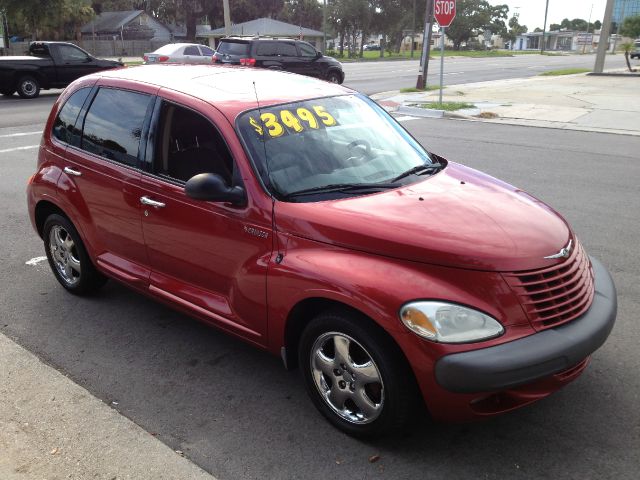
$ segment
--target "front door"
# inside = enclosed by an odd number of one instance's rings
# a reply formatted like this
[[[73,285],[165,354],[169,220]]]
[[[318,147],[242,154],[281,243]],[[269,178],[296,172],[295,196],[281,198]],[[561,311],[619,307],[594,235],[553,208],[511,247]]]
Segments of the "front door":
[[[266,345],[266,270],[272,250],[271,216],[261,217],[251,205],[241,206],[195,200],[185,195],[184,184],[196,174],[208,172],[220,175],[228,185],[242,185],[241,174],[220,131],[215,125],[221,125],[232,133],[232,127],[218,111],[204,102],[173,92],[167,92],[157,122],[157,134],[147,173],[142,176],[143,229],[151,268],[151,290],[155,295],[178,304],[202,318],[228,331],[261,345]],[[207,117],[192,108],[184,107],[187,103],[198,106],[197,110],[207,113]]]

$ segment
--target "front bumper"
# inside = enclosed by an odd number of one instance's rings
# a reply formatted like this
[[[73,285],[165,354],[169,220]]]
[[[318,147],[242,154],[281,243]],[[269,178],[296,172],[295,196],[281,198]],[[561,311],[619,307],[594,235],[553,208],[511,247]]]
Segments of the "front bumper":
[[[467,393],[501,391],[533,383],[564,371],[581,363],[604,343],[614,326],[617,310],[616,290],[612,279],[605,267],[597,259],[591,258],[594,275],[595,293],[593,302],[589,310],[580,317],[567,324],[540,332],[518,340],[492,347],[444,356],[436,363],[435,372],[437,383],[447,391],[455,393]]]

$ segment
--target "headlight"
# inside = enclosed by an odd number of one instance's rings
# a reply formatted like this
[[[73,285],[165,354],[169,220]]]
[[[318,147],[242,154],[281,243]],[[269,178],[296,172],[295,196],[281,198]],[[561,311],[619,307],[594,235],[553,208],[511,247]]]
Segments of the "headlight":
[[[474,309],[454,304],[435,301],[419,301],[406,304],[400,311],[400,316],[403,323],[412,331],[422,337],[435,342],[446,343],[466,343],[489,339],[501,335],[504,331],[503,326],[495,319]]]

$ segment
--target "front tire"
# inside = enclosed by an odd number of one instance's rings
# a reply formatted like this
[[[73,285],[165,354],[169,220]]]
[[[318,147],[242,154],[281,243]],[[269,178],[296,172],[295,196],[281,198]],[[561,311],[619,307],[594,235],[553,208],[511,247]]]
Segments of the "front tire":
[[[17,86],[18,95],[22,98],[27,99],[38,98],[40,91],[40,85],[36,78],[32,76],[24,76],[19,79]]]
[[[342,83],[342,77],[339,73],[335,71],[332,71],[327,74],[327,78],[326,79],[329,83],[340,84]]]
[[[387,334],[368,319],[355,314],[333,311],[320,314],[305,328],[300,341],[299,360],[307,391],[317,409],[336,427],[346,433],[358,437],[369,437],[396,433],[402,430],[414,416],[418,398],[415,380],[399,348]]]
[[[88,255],[83,243],[77,231],[71,222],[63,216],[58,214],[52,214],[45,221],[43,231],[43,238],[46,254],[51,268],[57,280],[65,289],[74,294],[81,295],[93,293],[103,286],[108,279],[96,270]]]

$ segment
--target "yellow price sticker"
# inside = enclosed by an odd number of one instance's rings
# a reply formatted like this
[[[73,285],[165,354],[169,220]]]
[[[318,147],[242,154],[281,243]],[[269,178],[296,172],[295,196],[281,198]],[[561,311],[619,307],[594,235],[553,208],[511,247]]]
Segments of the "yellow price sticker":
[[[249,117],[249,122],[259,136],[264,136],[265,128],[269,138],[276,138],[288,133],[302,133],[306,128],[314,129],[318,129],[322,126],[327,127],[338,125],[336,119],[321,106],[311,106],[311,109],[301,107],[296,109],[295,111],[284,109],[278,112],[269,112],[261,113],[259,122],[253,117]]]

